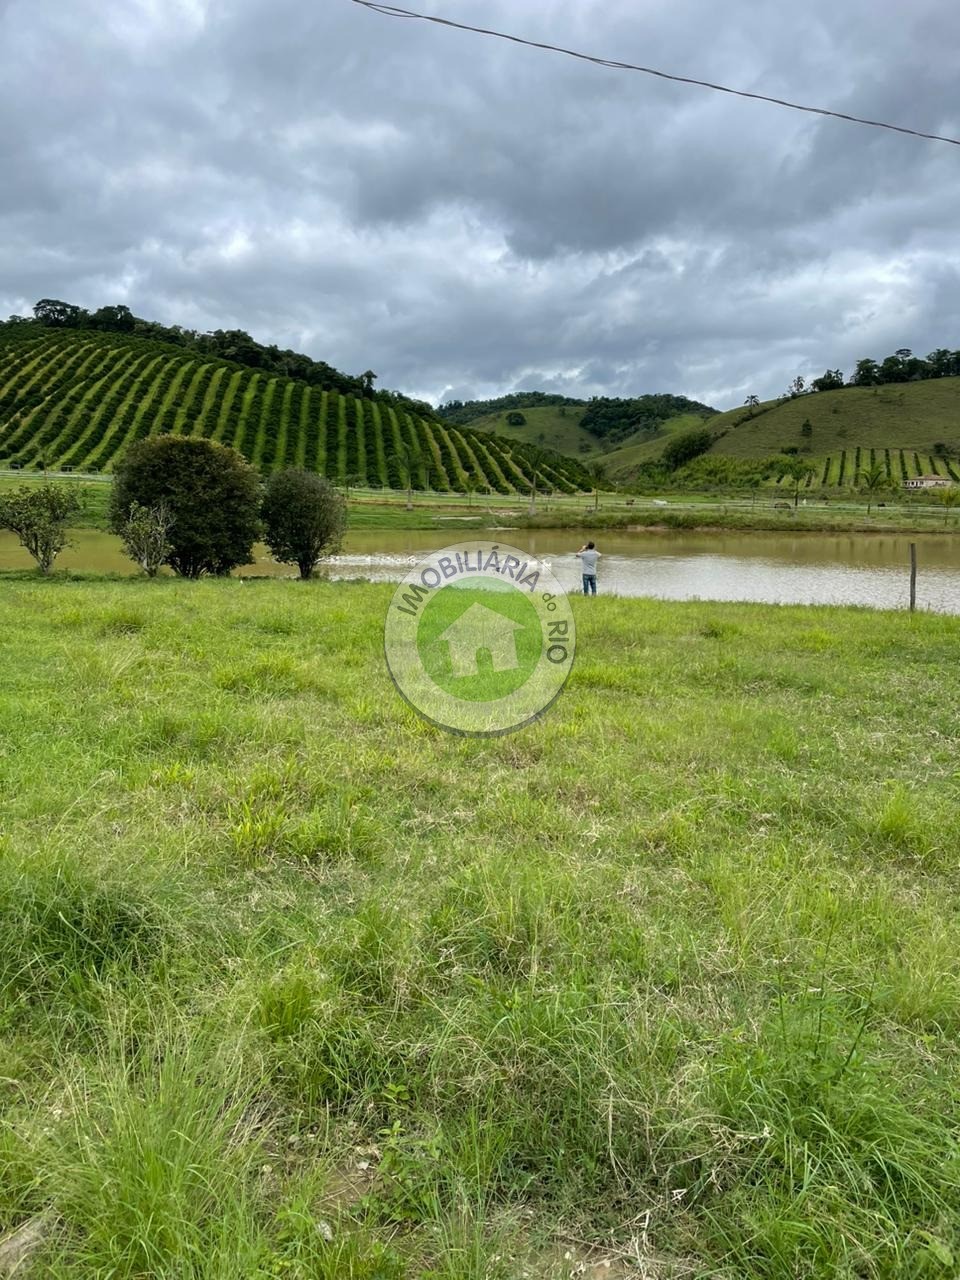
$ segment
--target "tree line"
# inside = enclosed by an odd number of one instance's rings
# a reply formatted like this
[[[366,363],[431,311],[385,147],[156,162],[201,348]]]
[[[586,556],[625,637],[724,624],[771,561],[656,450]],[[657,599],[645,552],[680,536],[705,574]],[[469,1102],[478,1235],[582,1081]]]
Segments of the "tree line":
[[[481,417],[510,410],[556,406],[582,408],[584,401],[554,393],[536,391],[513,392],[493,399],[464,401],[459,399],[452,399],[440,405],[435,412],[442,420],[464,426]]]
[[[717,409],[680,395],[661,393],[628,398],[593,397],[589,402],[580,423],[582,428],[599,439],[615,445],[640,431],[654,436],[667,421],[680,415],[699,415],[705,419],[719,413]]]
[[[850,377],[845,381],[842,369],[827,369],[824,374],[807,382],[803,376],[795,377],[777,402],[796,398],[801,395],[850,387],[868,387],[960,376],[960,351],[938,348],[924,357],[915,356],[910,348],[901,348],[879,361],[869,357],[858,360]],[[757,408],[760,404],[759,398],[752,394],[743,402],[750,408]]]
[[[682,396],[663,393],[624,398],[594,396],[588,400],[537,391],[514,392],[494,399],[472,401],[450,400],[435,411],[443,421],[465,425],[487,415],[544,407],[574,408],[584,410],[579,422],[580,427],[597,438],[615,444],[640,431],[655,434],[667,420],[682,414],[695,414],[705,418],[718,414],[718,409]]]
[[[1,326],[29,325],[53,329],[78,329],[129,334],[165,342],[191,351],[224,359],[267,373],[293,378],[319,388],[395,404],[432,419],[436,415],[433,406],[392,391],[374,389],[377,374],[369,369],[356,376],[347,375],[324,362],[273,344],[261,344],[245,331],[236,329],[202,332],[177,325],[169,326],[138,317],[125,305],[102,306],[93,311],[56,299],[42,299],[33,306],[33,318],[11,315]]]

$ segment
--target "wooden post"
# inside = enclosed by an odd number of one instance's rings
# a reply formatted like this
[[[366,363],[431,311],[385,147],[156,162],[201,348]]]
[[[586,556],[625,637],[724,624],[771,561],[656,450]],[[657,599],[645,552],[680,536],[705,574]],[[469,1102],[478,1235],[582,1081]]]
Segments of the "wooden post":
[[[910,544],[910,611],[914,613],[916,606],[916,581],[917,571],[916,544],[912,542]]]

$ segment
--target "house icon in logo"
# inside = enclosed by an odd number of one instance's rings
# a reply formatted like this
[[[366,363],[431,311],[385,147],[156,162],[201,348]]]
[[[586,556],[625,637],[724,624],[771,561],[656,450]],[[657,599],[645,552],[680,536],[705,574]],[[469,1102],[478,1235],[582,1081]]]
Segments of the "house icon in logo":
[[[458,678],[473,677],[479,674],[479,656],[482,650],[488,651],[495,673],[519,668],[515,633],[525,629],[523,625],[490,608],[474,603],[462,613],[459,618],[436,638],[448,645],[453,675]]]

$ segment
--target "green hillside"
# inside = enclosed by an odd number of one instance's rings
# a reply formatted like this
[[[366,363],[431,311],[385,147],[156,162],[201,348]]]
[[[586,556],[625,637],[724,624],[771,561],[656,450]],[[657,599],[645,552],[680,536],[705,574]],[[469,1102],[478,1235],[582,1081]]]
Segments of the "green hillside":
[[[548,448],[572,457],[579,457],[588,462],[602,450],[602,443],[579,426],[585,410],[585,405],[574,406],[551,405],[520,410],[526,421],[524,425],[513,425],[508,422],[509,411],[494,412],[472,420],[470,424],[471,429],[489,432],[536,446]]]
[[[711,418],[706,426],[718,437],[713,452],[741,458],[762,458],[793,447],[817,456],[853,449],[905,449],[929,454],[942,442],[954,453],[960,453],[960,376],[873,387],[854,387],[803,395],[780,402],[765,402],[752,411],[742,407]],[[804,422],[810,422],[811,432],[805,436],[802,430]]]
[[[428,421],[393,403],[316,386],[148,338],[82,329],[14,328],[0,330],[0,468],[71,469],[78,472],[109,471],[129,444],[152,434],[175,433],[209,438],[236,448],[265,474],[291,464],[324,473],[336,482],[404,489],[409,457],[414,489],[464,492],[471,484],[503,494],[529,492],[534,472],[524,444],[461,426]],[[579,462],[553,454],[537,467],[539,487],[569,492],[590,487]]]
[[[859,473],[875,465],[885,470],[891,488],[900,486],[906,479],[929,473],[960,482],[960,377],[948,377],[916,382],[819,392],[728,411],[704,421],[695,414],[672,419],[656,437],[626,443],[602,457],[609,478],[625,483],[636,477],[640,467],[658,461],[669,436],[681,432],[707,429],[715,440],[703,463],[712,458],[751,463],[794,452],[814,469],[808,488],[854,488]],[[708,468],[698,465],[693,470],[705,474]]]
[[[671,436],[690,431],[704,430],[705,426],[712,427],[714,419],[710,419],[706,425],[700,414],[682,414],[663,424],[660,433],[652,437],[647,433],[640,433],[606,453],[598,461],[606,468],[606,475],[611,479],[628,478],[640,464],[656,460],[661,454],[665,445]]]
[[[492,400],[463,402],[452,401],[440,406],[435,412],[442,421],[489,431],[578,458],[589,464],[605,463],[603,455],[630,445],[661,440],[663,436],[686,426],[689,419],[697,425],[716,416],[717,409],[685,397],[666,393],[648,394],[628,398],[594,397],[589,400],[579,400],[544,392],[514,392]],[[658,456],[660,447],[654,447],[649,456]]]

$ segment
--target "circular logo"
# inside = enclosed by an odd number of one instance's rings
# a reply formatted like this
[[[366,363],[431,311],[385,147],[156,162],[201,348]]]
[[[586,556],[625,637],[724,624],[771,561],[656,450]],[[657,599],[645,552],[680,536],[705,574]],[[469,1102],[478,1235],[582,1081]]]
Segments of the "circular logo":
[[[431,553],[406,575],[390,603],[385,630],[385,650],[388,669],[400,693],[415,710],[440,727],[464,735],[498,735],[518,729],[544,712],[557,698],[572,668],[575,646],[575,626],[571,607],[562,587],[548,568],[516,548],[489,542],[465,542]]]

